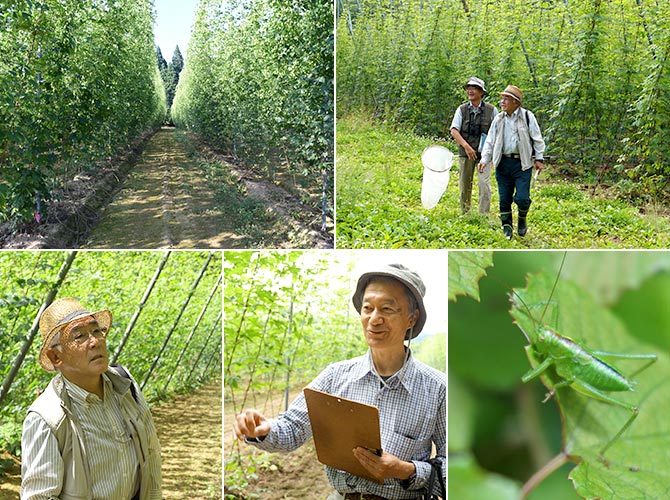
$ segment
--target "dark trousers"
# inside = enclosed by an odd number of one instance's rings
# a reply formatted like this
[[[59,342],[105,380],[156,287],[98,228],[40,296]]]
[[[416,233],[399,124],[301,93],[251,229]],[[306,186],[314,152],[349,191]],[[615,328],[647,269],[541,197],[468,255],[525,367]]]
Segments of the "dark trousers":
[[[495,170],[496,178],[498,185],[500,214],[510,213],[512,209],[512,201],[517,204],[519,211],[527,212],[531,204],[530,193],[530,186],[532,174],[532,168],[523,171],[521,167],[521,163],[520,159],[502,157],[500,164]]]

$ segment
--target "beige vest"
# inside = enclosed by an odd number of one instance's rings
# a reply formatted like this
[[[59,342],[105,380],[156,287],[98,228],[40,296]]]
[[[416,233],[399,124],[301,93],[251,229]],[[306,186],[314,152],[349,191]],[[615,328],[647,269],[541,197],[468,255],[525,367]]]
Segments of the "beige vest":
[[[77,416],[71,410],[71,402],[64,385],[62,375],[58,374],[52,379],[44,393],[39,396],[29,409],[43,418],[56,437],[64,465],[64,474],[60,500],[91,500],[90,476],[83,437]],[[123,377],[110,368],[106,373],[118,395],[122,413],[128,428],[132,430],[132,437],[140,467],[140,500],[158,500],[162,499],[160,469],[161,465],[160,446],[148,406],[138,391],[138,403],[134,398],[130,389],[131,380]]]
[[[519,113],[516,119],[516,127],[519,139],[518,146],[522,170],[527,170],[533,167],[533,151],[532,142],[528,125],[528,111],[523,108],[519,108]],[[497,125],[495,142],[493,149],[492,162],[495,167],[499,166],[502,157],[504,120],[506,112],[502,110],[493,120],[498,121]]]

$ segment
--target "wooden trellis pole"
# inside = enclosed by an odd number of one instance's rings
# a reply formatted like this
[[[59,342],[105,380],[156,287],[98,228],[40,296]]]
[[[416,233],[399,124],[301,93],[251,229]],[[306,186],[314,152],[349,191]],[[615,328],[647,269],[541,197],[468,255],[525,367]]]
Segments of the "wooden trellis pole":
[[[170,255],[172,251],[167,251],[160,262],[153,277],[148,285],[146,290],[138,306],[125,331],[120,344],[114,354],[112,359],[112,363],[116,363],[142,311]]]
[[[218,279],[215,284],[194,325],[176,362],[169,372],[169,376],[163,388],[163,392],[166,391],[172,378],[184,355],[205,313],[206,312],[215,293],[222,281],[222,274],[220,274]]]
[[[11,386],[39,330],[39,320],[44,310],[52,303],[58,292],[69,271],[77,253],[76,251],[71,251],[66,258],[58,273],[57,281],[49,291],[38,312],[29,331],[28,335],[22,346],[20,351],[13,361],[9,372],[4,381],[0,391],[0,407],[8,393]]]
[[[141,385],[141,389],[144,389],[146,384],[154,370],[168,343],[177,326],[197,287],[214,255],[214,252],[210,252],[207,259],[202,268],[199,274],[195,280],[179,313],[167,335],[164,342],[154,360]]]

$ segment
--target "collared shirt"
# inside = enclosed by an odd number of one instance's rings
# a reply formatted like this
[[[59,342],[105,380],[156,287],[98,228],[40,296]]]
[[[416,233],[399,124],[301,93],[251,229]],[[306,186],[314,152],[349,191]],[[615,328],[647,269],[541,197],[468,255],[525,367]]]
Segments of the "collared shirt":
[[[451,124],[450,129],[454,128],[460,131],[462,126],[463,118],[461,111],[461,105],[456,110]],[[485,101],[481,99],[480,105],[477,107],[473,106],[471,102],[468,102],[468,108],[471,112],[474,110],[475,114],[479,113],[483,113],[485,108]],[[493,110],[493,117],[499,112],[494,105]]]
[[[124,421],[117,395],[107,375],[103,374],[104,397],[102,401],[97,395],[90,393],[65,379],[65,387],[72,404],[72,411],[76,416],[83,430],[91,481],[91,492],[93,500],[103,500],[116,499],[123,500],[132,498],[139,486],[138,461],[132,439]],[[23,440],[32,444],[28,450],[29,455],[22,458],[30,464],[32,469],[43,471],[43,481],[31,481],[30,486],[22,491],[22,500],[58,497],[61,491],[62,471],[64,465],[58,447],[58,443],[44,420],[36,413],[30,412],[26,418],[23,434]]]
[[[404,368],[384,381],[375,370],[370,351],[364,356],[330,365],[310,384],[310,388],[377,407],[379,411],[382,449],[404,461],[412,461],[416,468],[416,478],[408,485],[398,479],[388,479],[381,485],[339,470],[326,466],[326,472],[331,485],[340,493],[355,492],[375,494],[392,500],[419,498],[429,478],[431,467],[427,462],[430,457],[432,445],[436,446],[436,455],[441,459],[443,472],[446,472],[446,378],[444,374],[417,361],[410,355]],[[271,422],[271,432],[261,441],[247,441],[259,448],[268,451],[292,451],[302,445],[312,434],[304,396],[300,394],[292,403],[287,411]]]
[[[504,115],[501,119],[494,119],[491,125],[487,139],[482,152],[482,159],[490,163],[493,150],[493,144],[497,135],[497,130],[499,126],[503,126],[503,139],[502,154],[519,154],[519,137],[518,133],[517,120],[524,120],[527,118],[521,113],[528,113],[528,128],[536,159],[542,160],[545,146],[536,116],[519,106],[511,116],[506,113],[500,113]]]

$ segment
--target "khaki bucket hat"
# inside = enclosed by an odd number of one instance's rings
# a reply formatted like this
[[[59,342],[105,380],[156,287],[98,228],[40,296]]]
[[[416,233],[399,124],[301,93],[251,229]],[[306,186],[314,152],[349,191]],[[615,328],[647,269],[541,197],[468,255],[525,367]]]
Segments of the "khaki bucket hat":
[[[384,276],[393,278],[401,282],[412,294],[415,297],[419,311],[419,316],[414,326],[406,331],[405,339],[415,338],[422,330],[426,322],[427,316],[423,301],[425,294],[426,288],[420,276],[415,272],[400,264],[391,264],[383,267],[378,270],[367,272],[361,275],[358,281],[356,290],[352,298],[354,306],[360,315],[363,295],[366,287],[373,277],[378,276]]]
[[[101,330],[107,334],[112,323],[112,313],[108,310],[103,310],[95,312],[91,312],[85,309],[76,298],[67,297],[58,299],[53,302],[45,309],[40,318],[39,327],[42,338],[42,345],[39,355],[39,363],[46,371],[54,371],[55,369],[52,363],[49,359],[46,353],[56,335],[67,325],[76,320],[84,317],[91,316],[97,321]]]
[[[503,92],[499,92],[501,96],[506,96],[511,97],[515,99],[519,102],[522,102],[522,91],[517,87],[513,85],[508,85]]]

